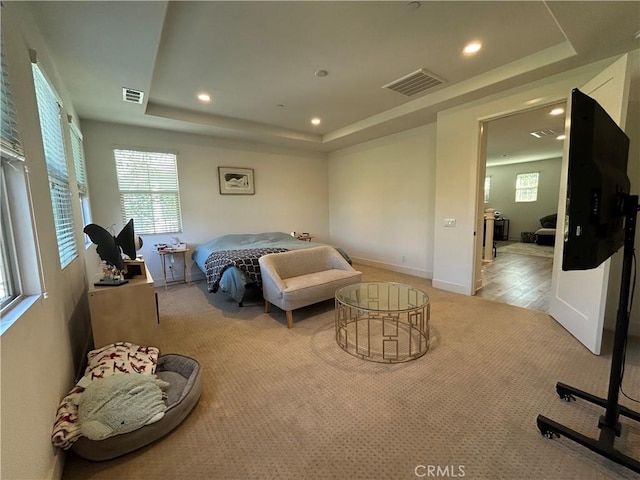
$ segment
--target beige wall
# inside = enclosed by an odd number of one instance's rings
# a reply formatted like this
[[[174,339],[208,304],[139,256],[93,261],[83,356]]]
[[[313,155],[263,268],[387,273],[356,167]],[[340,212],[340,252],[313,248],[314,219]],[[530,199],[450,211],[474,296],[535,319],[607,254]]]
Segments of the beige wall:
[[[480,123],[528,109],[565,100],[572,87],[582,84],[596,73],[607,62],[600,62],[537,82],[520,87],[445,111],[438,113],[436,184],[435,229],[434,286],[448,290],[469,295],[476,290],[476,274],[479,270],[481,241],[476,243],[475,231],[482,228],[480,212],[484,206],[481,185],[484,185],[485,165],[479,162]],[[456,219],[456,227],[444,227],[444,219]]]
[[[152,249],[155,243],[168,242],[174,236],[192,246],[205,242],[217,236],[230,233],[255,233],[276,231],[291,232],[310,232],[318,242],[329,242],[327,167],[326,153],[307,153],[259,144],[218,139],[197,135],[84,120],[82,124],[94,222],[106,228],[115,225],[116,232],[123,227],[113,153],[114,146],[176,151],[183,227],[183,233],[159,235],[143,235],[144,245],[141,251],[155,280],[161,284],[162,274],[159,258]],[[219,195],[218,166],[254,168],[255,195]],[[205,278],[199,269],[187,258],[188,269],[194,279]],[[87,259],[89,273],[98,266],[97,254]],[[176,277],[181,278],[181,267],[176,259]]]
[[[472,294],[476,286],[481,263],[480,249],[482,244],[477,242],[473,232],[482,228],[482,218],[479,212],[484,209],[482,186],[486,171],[484,164],[478,162],[480,147],[480,126],[483,122],[530,108],[534,99],[536,106],[555,103],[566,99],[572,87],[585,83],[613,61],[605,60],[537,82],[439,113],[437,127],[436,203],[435,210],[434,270],[433,283],[435,287],[465,294]],[[626,129],[632,143],[629,161],[629,175],[633,191],[637,193],[640,186],[638,143],[639,126],[637,101],[639,85],[637,81],[631,85],[631,98],[637,99],[630,104]],[[631,318],[630,333],[640,335],[640,319],[635,308]],[[614,292],[620,278],[612,266],[612,275],[609,283],[610,293]],[[606,326],[612,328],[611,316],[614,309],[609,295]],[[456,218],[455,228],[443,227],[444,218]],[[638,69],[638,51],[634,51],[630,56],[633,68]],[[640,303],[640,292],[636,288],[634,304]]]
[[[631,83],[631,97],[634,99],[630,102],[627,114],[627,122],[625,130],[630,139],[630,145],[628,174],[631,181],[631,194],[636,195],[640,195],[640,78]],[[636,287],[630,318],[629,333],[640,337],[640,288]],[[640,229],[636,224],[636,230],[635,243],[636,257],[640,249]]]
[[[37,266],[24,272],[29,284],[28,293],[33,294],[35,301],[2,335],[0,346],[1,392],[0,401],[1,421],[0,477],[7,479],[60,479],[64,456],[59,449],[53,447],[50,440],[57,407],[61,399],[73,385],[75,375],[90,340],[84,259],[84,253],[79,242],[80,256],[64,269],[60,268],[46,169],[42,146],[28,48],[38,51],[38,59],[64,103],[65,113],[74,113],[71,104],[67,100],[64,87],[58,80],[54,66],[50,63],[46,47],[42,43],[24,4],[17,2],[9,2],[2,6],[2,34],[6,49],[8,66],[14,99],[18,113],[32,192],[33,206],[38,234],[44,283],[41,288]],[[80,243],[82,237],[81,224],[76,221],[76,235]],[[78,198],[72,171],[70,177],[74,198]],[[79,202],[74,202],[75,218],[79,218]],[[24,249],[24,243],[20,243],[16,248]],[[12,316],[3,316],[3,323]]]
[[[431,124],[334,152],[329,155],[329,190],[331,237],[333,242],[344,247],[355,261],[428,278],[432,277],[434,252],[433,241],[435,186],[435,154],[436,124]]]
[[[502,213],[503,218],[509,218],[509,239],[515,241],[521,241],[521,232],[534,232],[541,227],[539,219],[543,217],[557,212],[561,164],[561,158],[544,160],[491,167],[487,167],[485,176],[491,176],[490,195],[489,202],[484,204],[484,208],[492,208]],[[539,172],[538,199],[534,202],[515,202],[515,191],[516,177],[519,173]]]
[[[114,144],[177,149],[185,228],[180,237],[193,244],[230,231],[298,230],[311,232],[319,239],[341,244],[358,259],[428,277],[433,273],[434,285],[469,293],[472,285],[474,236],[478,206],[474,195],[484,171],[477,162],[479,122],[519,110],[533,97],[551,103],[565,97],[567,88],[591,76],[591,70],[584,69],[441,113],[437,123],[390,136],[331,154],[328,163],[323,155],[287,151],[265,146],[224,141],[176,133],[84,121],[91,199],[96,223],[121,226],[110,150]],[[70,113],[72,109],[25,7],[18,2],[7,2],[2,10],[2,33],[8,44],[8,61],[12,76],[31,179],[47,298],[41,297],[0,337],[1,478],[11,479],[60,479],[63,455],[49,443],[57,405],[73,383],[82,347],[88,339],[85,264],[82,255],[63,270],[59,268],[46,171],[39,131],[27,48],[35,48]],[[220,197],[217,184],[217,165],[255,168],[257,195],[248,197]],[[640,184],[638,157],[639,107],[635,103],[627,126],[632,135],[631,180],[636,194]],[[441,226],[444,218],[455,218],[458,226],[446,229]],[[638,328],[638,295],[637,291],[632,322]],[[154,258],[147,248],[153,243],[167,238],[148,238],[146,256]],[[82,225],[76,224],[77,237],[82,239]],[[95,252],[90,251],[87,260],[96,261]]]

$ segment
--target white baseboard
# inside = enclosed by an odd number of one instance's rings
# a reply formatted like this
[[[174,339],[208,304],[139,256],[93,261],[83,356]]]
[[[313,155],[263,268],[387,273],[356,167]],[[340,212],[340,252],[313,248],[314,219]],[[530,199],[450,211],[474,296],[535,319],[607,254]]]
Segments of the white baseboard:
[[[432,272],[420,269],[393,264],[357,257],[350,256],[353,263],[371,266],[396,272],[410,275],[415,276],[422,278],[431,279],[433,275]]]
[[[439,280],[434,279],[432,282],[432,287],[451,292],[465,295],[469,295],[468,288],[467,286],[450,282]]]

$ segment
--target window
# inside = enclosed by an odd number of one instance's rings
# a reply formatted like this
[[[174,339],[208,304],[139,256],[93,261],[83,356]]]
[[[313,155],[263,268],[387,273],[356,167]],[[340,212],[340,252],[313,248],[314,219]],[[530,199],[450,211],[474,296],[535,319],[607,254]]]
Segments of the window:
[[[536,173],[530,173],[518,174],[516,180],[516,187],[515,202],[535,202],[537,199],[539,173],[535,172]]]
[[[2,171],[0,191],[1,225],[0,280],[0,307],[2,311],[21,295],[21,286],[11,218],[9,196],[7,190],[7,178],[12,171],[22,167],[21,163],[24,159],[17,124],[17,118],[7,76],[7,70],[4,49],[2,45],[1,52],[1,84],[0,109],[1,123],[0,156]]]
[[[78,254],[74,229],[73,212],[71,194],[68,178],[67,161],[64,146],[60,106],[58,99],[41,70],[36,63],[32,63],[40,125],[48,174],[51,199],[61,268],[66,267]]]
[[[491,176],[487,176],[486,178],[485,176],[484,191],[484,203],[489,203],[490,196],[490,192]]]
[[[88,192],[88,188],[86,176],[86,171],[82,136],[72,122],[69,122],[72,150],[78,191],[82,218],[82,225],[85,226],[92,223]],[[85,244],[89,245],[92,243],[88,236],[85,234]]]
[[[180,204],[177,170],[177,156],[172,153],[134,150],[116,149],[114,151],[122,212],[124,225],[133,217],[136,234],[148,234],[177,233],[182,231]]]

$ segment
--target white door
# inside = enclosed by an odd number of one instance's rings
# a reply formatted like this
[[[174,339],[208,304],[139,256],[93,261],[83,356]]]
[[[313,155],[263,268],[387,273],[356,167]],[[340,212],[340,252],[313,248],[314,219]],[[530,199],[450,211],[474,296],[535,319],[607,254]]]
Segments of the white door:
[[[562,259],[564,243],[564,223],[566,207],[568,164],[568,151],[569,141],[565,141],[561,171],[560,194],[558,209],[558,219],[552,276],[552,288],[549,311],[550,315],[595,354],[600,354],[610,266],[610,259],[594,269],[581,271],[562,271]],[[624,128],[629,90],[628,59],[626,54],[586,84],[578,87],[583,92],[596,100],[620,126]],[[570,120],[570,99],[567,108],[566,118]]]

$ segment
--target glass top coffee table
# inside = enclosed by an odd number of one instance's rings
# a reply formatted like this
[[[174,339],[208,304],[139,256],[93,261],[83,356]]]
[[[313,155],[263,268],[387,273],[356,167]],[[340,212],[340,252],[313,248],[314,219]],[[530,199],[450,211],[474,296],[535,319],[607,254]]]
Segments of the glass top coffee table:
[[[398,363],[417,359],[429,350],[429,329],[430,307],[428,294],[412,286],[390,282],[364,282],[343,287],[336,291],[335,330],[337,343],[346,352],[359,358],[380,363]]]

